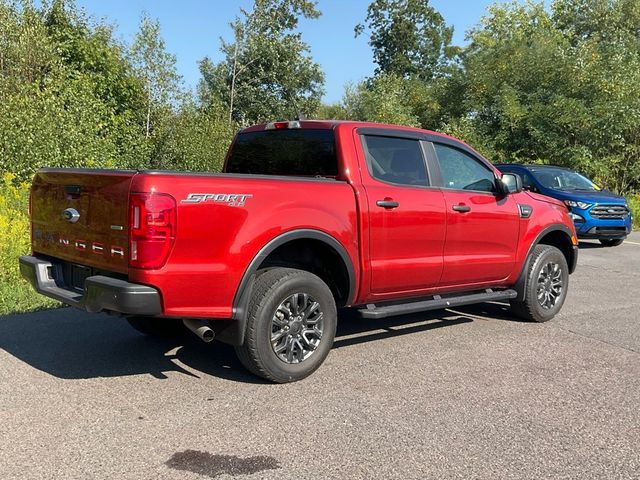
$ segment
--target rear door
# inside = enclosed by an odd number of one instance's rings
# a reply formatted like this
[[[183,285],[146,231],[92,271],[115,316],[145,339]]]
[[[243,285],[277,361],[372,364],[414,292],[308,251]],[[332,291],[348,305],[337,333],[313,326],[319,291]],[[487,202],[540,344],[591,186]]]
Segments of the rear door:
[[[423,143],[417,139],[398,136],[377,135],[373,133],[361,136],[366,165],[362,172],[369,210],[369,256],[371,276],[370,288],[374,297],[403,293],[409,295],[418,294],[438,285],[443,267],[442,255],[445,232],[444,199],[440,188],[432,187],[423,153]]]
[[[434,142],[433,146],[440,170],[447,215],[443,274],[440,282],[442,287],[458,285],[492,283],[505,279],[513,271],[518,243],[520,219],[518,205],[512,196],[498,194],[495,172],[475,155],[454,145]]]
[[[129,171],[99,170],[43,169],[36,174],[31,191],[32,247],[34,253],[44,254],[77,264],[113,272],[128,273],[128,201],[131,182],[135,172]]]

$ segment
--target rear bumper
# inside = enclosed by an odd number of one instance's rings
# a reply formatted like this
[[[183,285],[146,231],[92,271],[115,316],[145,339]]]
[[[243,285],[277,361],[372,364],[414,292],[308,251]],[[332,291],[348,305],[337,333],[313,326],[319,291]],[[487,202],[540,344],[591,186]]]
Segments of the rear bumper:
[[[37,292],[72,306],[91,312],[109,311],[132,315],[141,315],[150,316],[162,314],[162,306],[160,293],[152,287],[128,282],[124,280],[98,275],[87,277],[84,284],[84,292],[80,292],[65,285],[61,275],[57,274],[59,266],[47,260],[33,256],[23,256],[19,258],[21,274],[34,288]]]

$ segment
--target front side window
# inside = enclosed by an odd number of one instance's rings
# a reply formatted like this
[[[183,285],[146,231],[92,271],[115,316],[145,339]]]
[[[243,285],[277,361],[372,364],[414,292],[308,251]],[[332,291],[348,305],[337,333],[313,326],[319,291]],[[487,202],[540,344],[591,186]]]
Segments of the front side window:
[[[367,135],[363,137],[366,159],[370,174],[376,179],[388,183],[412,186],[428,186],[428,176],[419,140],[391,137]]]
[[[458,149],[443,144],[433,143],[435,148],[443,179],[443,186],[450,189],[479,191],[486,192],[496,192],[495,176],[493,171],[471,156]]]

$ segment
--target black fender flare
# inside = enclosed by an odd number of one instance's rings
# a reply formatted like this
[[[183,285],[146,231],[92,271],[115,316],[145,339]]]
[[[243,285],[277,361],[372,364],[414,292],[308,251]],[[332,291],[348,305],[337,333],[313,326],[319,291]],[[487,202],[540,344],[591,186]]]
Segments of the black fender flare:
[[[311,229],[297,229],[285,232],[275,237],[262,247],[249,264],[243,275],[234,298],[232,320],[225,325],[220,331],[216,331],[216,339],[232,345],[243,345],[246,325],[246,313],[251,295],[254,281],[259,267],[268,256],[279,247],[293,240],[308,239],[321,241],[336,251],[341,258],[347,270],[349,281],[349,291],[345,305],[350,305],[354,300],[356,284],[355,269],[352,261],[343,245],[332,236],[322,231]]]
[[[552,232],[557,231],[565,233],[569,237],[570,241],[574,233],[565,225],[561,224],[553,224],[546,227],[539,233],[531,244],[526,255],[524,264],[513,288],[517,291],[517,296],[514,300],[519,301],[523,300],[525,291],[527,286],[527,272],[528,274],[531,258],[531,253],[543,237]],[[572,243],[572,251],[568,260],[569,272],[570,274],[574,272],[577,263],[578,251],[578,247]]]

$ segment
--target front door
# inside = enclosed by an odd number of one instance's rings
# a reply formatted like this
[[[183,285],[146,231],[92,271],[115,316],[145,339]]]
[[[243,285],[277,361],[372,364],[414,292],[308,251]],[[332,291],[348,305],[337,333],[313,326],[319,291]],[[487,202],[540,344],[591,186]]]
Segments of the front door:
[[[515,265],[515,259],[518,243],[520,218],[518,206],[513,197],[498,194],[495,173],[488,166],[468,153],[449,145],[433,143],[442,176],[444,197],[446,206],[447,226],[443,260],[444,262],[443,273],[440,283],[442,287],[469,284],[491,284],[504,279],[510,275]]]

